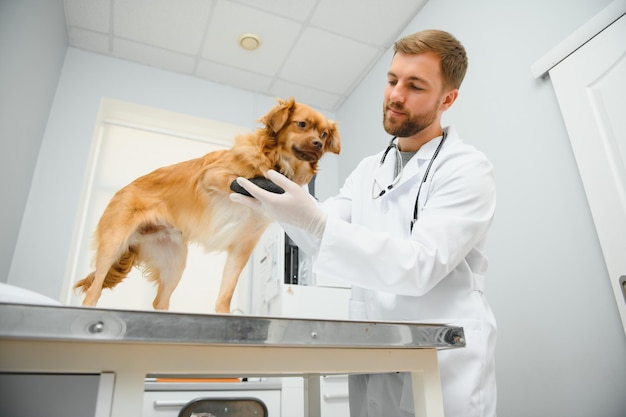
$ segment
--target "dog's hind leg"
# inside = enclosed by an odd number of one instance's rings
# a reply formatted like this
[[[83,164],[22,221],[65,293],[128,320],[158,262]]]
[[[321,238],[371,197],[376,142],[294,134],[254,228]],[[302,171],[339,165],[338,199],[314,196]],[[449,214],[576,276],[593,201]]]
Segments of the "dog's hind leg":
[[[96,270],[83,280],[76,283],[74,288],[86,288],[85,295],[82,306],[95,306],[100,298],[103,288],[112,288],[125,278],[134,264],[136,253],[130,248],[124,252],[121,248],[124,245],[106,242],[108,243],[101,243],[96,258]]]
[[[157,293],[153,301],[153,307],[158,310],[169,310],[170,299],[182,276],[185,267],[186,251],[182,260],[182,262],[177,262],[176,265],[169,265],[158,273],[159,277]]]
[[[186,243],[182,241],[180,234],[170,234],[167,239],[160,239],[152,240],[148,243],[144,242],[142,249],[142,261],[144,268],[145,278],[158,284],[157,293],[153,301],[153,308],[160,310],[168,310],[171,296],[176,288],[182,276],[186,265],[188,249]]]
[[[131,203],[126,199],[123,189],[113,197],[99,221],[95,234],[96,253],[95,264],[95,271],[83,280],[76,283],[75,288],[85,290],[85,297],[83,301],[83,306],[95,306],[99,299],[103,288],[113,288],[124,279],[135,264],[138,247],[129,247],[129,242],[137,224],[137,219],[132,210],[130,212],[124,207],[130,207]]]

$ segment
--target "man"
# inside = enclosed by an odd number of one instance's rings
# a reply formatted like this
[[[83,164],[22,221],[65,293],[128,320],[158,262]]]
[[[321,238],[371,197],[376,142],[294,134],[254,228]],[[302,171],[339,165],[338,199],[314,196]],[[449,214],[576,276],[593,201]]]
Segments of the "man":
[[[467,66],[465,48],[448,32],[429,30],[410,35],[396,42],[384,94],[383,115],[384,129],[394,138],[385,152],[364,159],[346,180],[338,195],[319,206],[304,190],[276,172],[269,172],[267,177],[285,189],[285,194],[272,194],[241,178],[237,181],[257,199],[233,195],[234,200],[260,210],[281,223],[300,247],[316,257],[314,272],[352,283],[350,313],[356,319],[426,322],[434,321],[464,326],[466,348],[442,351],[438,354],[446,417],[491,417],[496,415],[496,390],[494,360],[496,322],[482,290],[487,261],[482,251],[495,209],[495,184],[492,165],[482,153],[461,141],[454,127],[441,128],[441,116],[456,101]],[[350,408],[352,417],[413,416],[410,376],[406,374],[394,373],[350,377]]]

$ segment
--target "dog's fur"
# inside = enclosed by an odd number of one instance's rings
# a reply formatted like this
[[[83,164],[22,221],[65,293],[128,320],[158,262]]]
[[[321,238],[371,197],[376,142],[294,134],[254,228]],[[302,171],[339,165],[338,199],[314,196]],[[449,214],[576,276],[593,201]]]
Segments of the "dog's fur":
[[[269,220],[257,212],[229,199],[231,182],[239,176],[249,178],[264,176],[268,170],[275,169],[300,185],[308,183],[316,173],[318,161],[325,152],[340,153],[340,139],[336,124],[309,107],[290,99],[285,101],[278,98],[278,104],[259,120],[263,126],[252,133],[238,136],[232,149],[211,152],[200,158],[160,168],[134,181],[116,193],[103,213],[94,235],[95,257],[95,271],[75,284],[75,288],[86,293],[83,306],[95,306],[104,288],[113,288],[124,279],[134,266],[141,268],[145,277],[159,285],[153,304],[154,309],[168,309],[170,298],[180,279],[186,264],[188,243],[195,242],[204,246],[207,251],[226,251],[227,257],[215,309],[216,313],[229,313],[231,300],[240,274],[260,237],[269,224]]]

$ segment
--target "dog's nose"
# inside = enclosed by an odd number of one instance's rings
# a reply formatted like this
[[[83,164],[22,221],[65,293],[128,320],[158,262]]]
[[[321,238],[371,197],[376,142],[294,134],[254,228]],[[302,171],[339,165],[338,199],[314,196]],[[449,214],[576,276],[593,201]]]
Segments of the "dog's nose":
[[[312,143],[314,148],[317,150],[321,150],[323,146],[323,142],[322,141],[318,139],[314,139]]]

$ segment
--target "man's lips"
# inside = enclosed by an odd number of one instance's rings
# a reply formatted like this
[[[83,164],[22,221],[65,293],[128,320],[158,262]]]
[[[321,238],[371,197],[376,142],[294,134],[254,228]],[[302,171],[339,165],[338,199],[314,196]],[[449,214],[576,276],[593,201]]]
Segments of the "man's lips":
[[[403,116],[405,113],[398,109],[395,109],[391,107],[387,107],[387,112],[389,116]]]

